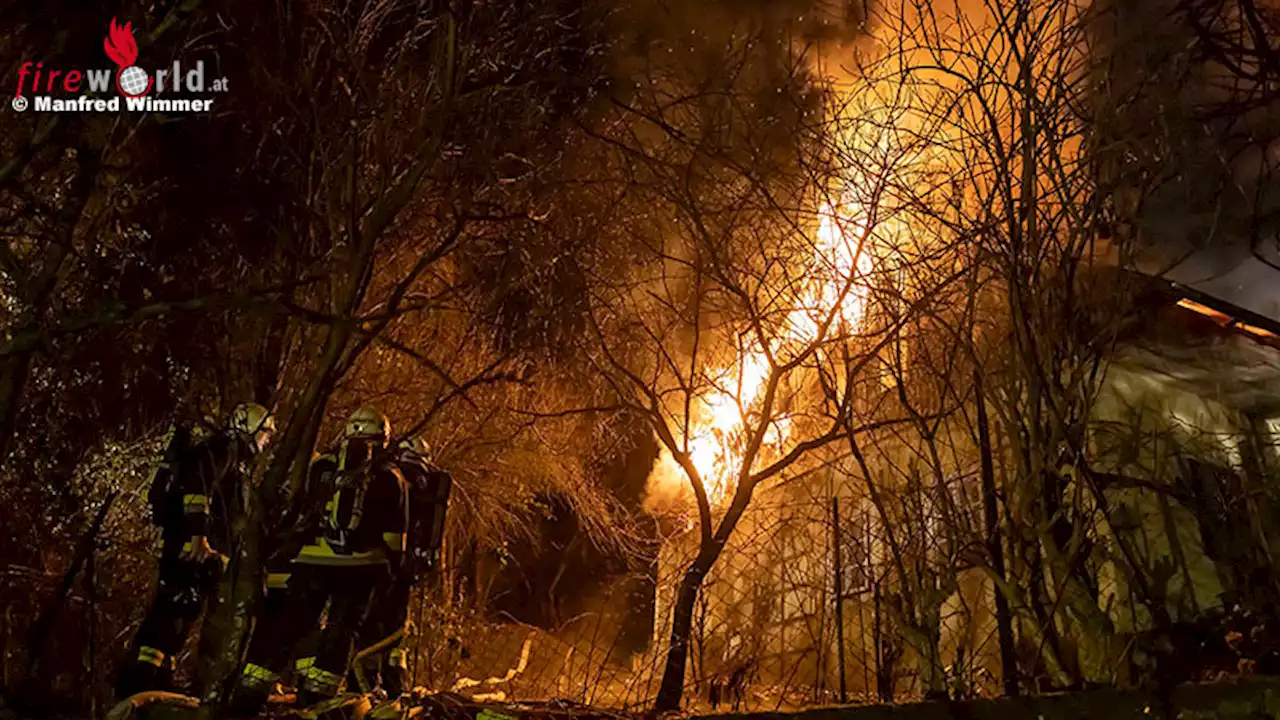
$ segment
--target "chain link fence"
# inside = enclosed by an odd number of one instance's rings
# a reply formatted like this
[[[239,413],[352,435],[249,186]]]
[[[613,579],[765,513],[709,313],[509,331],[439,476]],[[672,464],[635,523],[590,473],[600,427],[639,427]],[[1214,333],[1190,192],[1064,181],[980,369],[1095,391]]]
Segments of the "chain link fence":
[[[685,681],[685,704],[691,709],[783,710],[824,704],[921,698],[926,690],[917,670],[922,664],[904,637],[902,595],[886,554],[882,523],[866,499],[827,477],[822,483],[788,483],[758,493],[701,587],[694,606]],[[652,607],[647,648],[632,652],[620,638],[635,607],[628,604],[635,577],[616,580],[616,597],[605,597],[598,612],[590,612],[554,632],[510,622],[494,622],[423,596],[415,611],[414,680],[430,690],[451,691],[494,701],[558,701],[623,710],[651,705],[664,672],[677,587],[698,550],[699,534],[692,524],[662,540],[654,576],[647,578]],[[926,576],[950,572],[952,577],[931,580],[941,593],[936,645],[948,692],[953,698],[997,695],[998,652],[990,606],[991,586],[975,571],[931,567],[928,547],[908,571]]]

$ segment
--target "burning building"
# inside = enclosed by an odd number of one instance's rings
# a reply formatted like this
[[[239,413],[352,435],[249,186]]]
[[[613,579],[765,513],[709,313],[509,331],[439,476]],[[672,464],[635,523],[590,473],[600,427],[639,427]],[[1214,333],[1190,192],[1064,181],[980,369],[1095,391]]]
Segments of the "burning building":
[[[714,685],[749,679],[760,702],[806,701],[906,696],[944,687],[952,696],[996,693],[1001,671],[991,570],[973,556],[984,533],[977,442],[962,421],[944,426],[948,499],[926,491],[927,473],[910,442],[886,430],[881,442],[867,442],[863,466],[843,452],[820,466],[760,487],[717,563],[703,583],[694,616],[689,671],[691,686],[707,694]],[[1247,594],[1272,591],[1256,586],[1261,556],[1275,551],[1280,522],[1271,478],[1280,467],[1276,417],[1280,410],[1280,323],[1183,287],[1153,280],[1154,289],[1143,294],[1146,321],[1125,336],[1110,355],[1093,404],[1088,459],[1077,471],[1063,472],[1062,494],[1083,496],[1081,473],[1099,485],[1098,500],[1070,503],[1082,556],[1096,582],[1092,597],[1124,644],[1158,627],[1157,615],[1184,626],[1225,611]],[[668,539],[660,554],[655,647],[666,648],[675,588],[699,547],[693,527]],[[1143,658],[1117,650],[1109,669],[1122,676]],[[1118,556],[1128,551],[1143,577],[1130,578]],[[1020,626],[1016,633],[1023,643],[1040,635]],[[1159,611],[1150,607],[1151,596],[1164,600]],[[895,571],[896,562],[910,566],[905,576]],[[867,494],[873,486],[883,495],[878,501]],[[1023,673],[1035,665],[1024,657]]]

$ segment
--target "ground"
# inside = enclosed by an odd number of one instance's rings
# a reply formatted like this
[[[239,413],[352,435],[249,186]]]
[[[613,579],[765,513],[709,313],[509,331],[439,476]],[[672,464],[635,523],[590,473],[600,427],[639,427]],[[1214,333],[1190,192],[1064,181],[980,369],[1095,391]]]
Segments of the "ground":
[[[1166,706],[1151,692],[1106,690],[1050,695],[1031,698],[971,701],[952,703],[920,703],[891,706],[849,706],[818,708],[797,712],[724,714],[687,717],[683,720],[862,720],[1133,720],[1160,718],[1183,720],[1257,720],[1262,717],[1280,719],[1280,677],[1259,677],[1177,687]],[[456,695],[446,694],[419,699],[422,710],[413,717],[423,720],[642,720],[641,713],[620,713],[565,704],[519,705],[481,705]],[[114,708],[106,720],[125,720],[132,716],[154,720],[191,717],[189,711],[177,706],[154,705],[132,713],[126,708]],[[376,720],[381,714],[369,715],[353,695],[349,717]],[[25,720],[0,707],[0,720]],[[400,713],[385,717],[407,717]],[[292,713],[280,716],[297,717]]]

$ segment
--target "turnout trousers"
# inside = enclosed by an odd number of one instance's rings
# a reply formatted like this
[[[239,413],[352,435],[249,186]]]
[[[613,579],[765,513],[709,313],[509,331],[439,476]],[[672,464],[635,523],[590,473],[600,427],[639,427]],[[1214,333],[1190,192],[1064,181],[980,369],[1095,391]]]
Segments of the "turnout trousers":
[[[202,614],[209,598],[216,593],[223,566],[222,558],[216,555],[201,563],[188,562],[178,557],[182,549],[180,540],[166,537],[159,564],[158,582],[155,597],[133,641],[127,663],[117,679],[115,691],[118,698],[124,698],[140,692],[171,689],[176,656],[185,644],[194,624]]]
[[[408,690],[406,652],[404,648],[412,583],[406,579],[398,579],[385,586],[374,602],[361,635],[360,646],[367,647],[379,643],[398,632],[402,635],[388,646],[362,660],[361,668],[372,685],[381,687],[392,700]],[[355,680],[353,672],[348,684]]]
[[[376,599],[386,591],[390,577],[386,564],[342,567],[294,563],[284,591],[270,591],[253,633],[243,669],[232,698],[232,708],[238,714],[255,714],[262,708],[275,685],[293,659],[299,705],[307,706],[337,696],[350,664],[354,647],[361,641],[367,618]],[[305,655],[308,638],[318,631],[313,654]]]

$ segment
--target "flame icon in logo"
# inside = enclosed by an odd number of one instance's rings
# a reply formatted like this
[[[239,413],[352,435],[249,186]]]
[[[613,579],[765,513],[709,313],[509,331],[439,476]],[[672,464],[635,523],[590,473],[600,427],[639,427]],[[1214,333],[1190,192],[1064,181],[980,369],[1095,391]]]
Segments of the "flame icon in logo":
[[[109,27],[109,32],[104,42],[104,49],[109,58],[119,66],[116,83],[118,89],[122,94],[132,97],[139,97],[150,92],[153,82],[146,72],[133,64],[136,60],[138,52],[137,46],[132,32],[131,23],[126,23],[122,28],[113,17]]]

